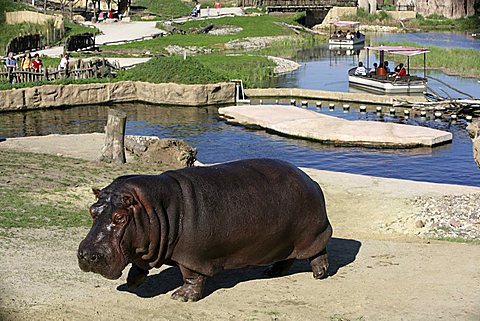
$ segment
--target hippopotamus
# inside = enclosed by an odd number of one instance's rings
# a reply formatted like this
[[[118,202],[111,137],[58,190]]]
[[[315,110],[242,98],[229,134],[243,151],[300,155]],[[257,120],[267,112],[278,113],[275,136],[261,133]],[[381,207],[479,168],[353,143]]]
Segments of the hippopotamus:
[[[271,276],[285,275],[295,259],[308,259],[315,279],[321,279],[327,277],[328,261],[327,246],[332,234],[332,228],[327,216],[324,196],[318,184],[296,167],[284,161],[271,159],[249,159],[211,166],[187,168],[167,171],[159,175],[132,175],[117,177],[108,187],[93,190],[98,200],[89,208],[94,223],[86,238],[80,243],[77,255],[80,268],[84,271],[98,273],[109,279],[118,279],[127,265],[132,264],[127,277],[127,286],[132,288],[140,285],[146,278],[150,269],[159,267],[163,264],[177,265],[183,277],[184,284],[171,295],[181,301],[196,301],[202,298],[202,290],[206,279],[223,270],[270,264],[265,273]]]

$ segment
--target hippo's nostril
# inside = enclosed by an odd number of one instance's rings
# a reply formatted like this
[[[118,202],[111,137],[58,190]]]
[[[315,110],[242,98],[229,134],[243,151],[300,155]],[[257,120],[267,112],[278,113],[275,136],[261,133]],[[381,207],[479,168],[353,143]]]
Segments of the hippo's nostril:
[[[96,262],[98,260],[98,256],[96,254],[92,254],[90,257],[90,261],[92,262]]]

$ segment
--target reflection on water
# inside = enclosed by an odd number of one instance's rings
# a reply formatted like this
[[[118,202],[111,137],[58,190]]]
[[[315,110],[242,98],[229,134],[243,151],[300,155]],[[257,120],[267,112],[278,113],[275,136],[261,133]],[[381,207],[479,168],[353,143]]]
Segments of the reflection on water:
[[[472,144],[465,129],[466,124],[463,120],[456,123],[439,122],[428,119],[417,119],[407,120],[402,117],[387,115],[378,115],[374,112],[360,113],[357,105],[351,104],[352,111],[345,113],[341,110],[330,111],[324,108],[320,112],[339,117],[377,121],[390,121],[437,128],[454,133],[454,143],[434,148],[424,148],[401,150],[377,150],[361,148],[335,147],[309,141],[287,138],[269,134],[264,131],[247,130],[242,127],[229,125],[218,119],[217,108],[167,107],[139,104],[125,104],[114,107],[127,112],[126,134],[151,135],[183,139],[198,149],[198,160],[207,163],[214,163],[246,158],[267,157],[284,159],[297,165],[335,171],[418,180],[436,182],[471,185],[480,185],[480,173],[472,157]],[[13,137],[39,135],[102,132],[107,119],[108,107],[102,106],[91,106],[63,109],[8,113],[0,113],[0,136]],[[313,105],[310,109],[317,110]]]
[[[419,33],[367,33],[366,39],[370,45],[379,45],[383,42],[414,42],[426,47],[432,46],[444,48],[462,48],[480,50],[480,40],[473,37],[467,32],[421,32]]]

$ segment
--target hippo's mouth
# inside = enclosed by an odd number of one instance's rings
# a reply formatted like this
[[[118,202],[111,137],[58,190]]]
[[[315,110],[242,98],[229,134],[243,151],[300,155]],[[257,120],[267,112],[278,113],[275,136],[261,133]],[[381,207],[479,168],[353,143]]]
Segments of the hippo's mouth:
[[[119,269],[120,268],[111,268],[116,266],[118,265],[113,263],[111,264],[89,264],[80,259],[79,259],[78,263],[81,270],[85,272],[91,272],[99,274],[108,279],[113,280],[120,278],[122,275],[123,268]]]

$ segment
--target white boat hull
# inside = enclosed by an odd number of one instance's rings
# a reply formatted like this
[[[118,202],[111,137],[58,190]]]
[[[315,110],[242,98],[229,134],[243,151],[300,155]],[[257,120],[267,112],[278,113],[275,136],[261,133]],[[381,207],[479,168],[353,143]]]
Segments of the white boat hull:
[[[352,39],[339,39],[333,38],[329,39],[329,45],[330,49],[338,48],[342,48],[353,49],[353,47],[357,45],[364,44],[365,40],[365,36],[361,36],[363,37]]]
[[[398,94],[407,93],[423,93],[426,89],[426,83],[424,82],[417,81],[410,83],[399,82],[397,83],[391,82],[379,81],[373,78],[360,77],[351,75],[349,75],[349,84],[362,87],[370,91],[375,91],[385,93],[400,93]]]

